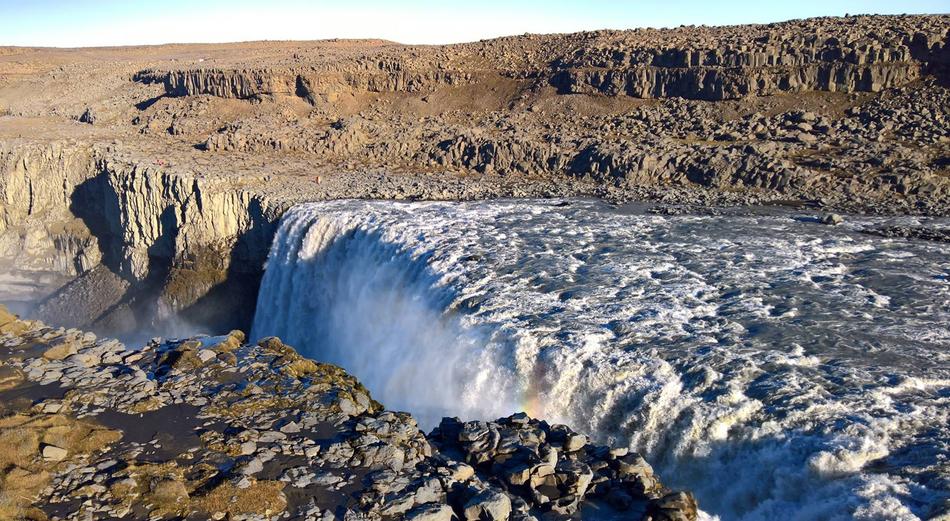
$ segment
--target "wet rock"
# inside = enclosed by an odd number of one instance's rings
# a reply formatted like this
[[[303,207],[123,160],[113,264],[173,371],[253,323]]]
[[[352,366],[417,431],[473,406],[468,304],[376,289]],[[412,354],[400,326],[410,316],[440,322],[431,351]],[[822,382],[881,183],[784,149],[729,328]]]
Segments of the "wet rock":
[[[652,467],[647,463],[643,457],[636,453],[632,453],[619,458],[615,462],[619,478],[623,481],[632,484],[636,493],[642,495],[649,495],[657,492],[662,488],[655,476]]]
[[[659,499],[651,502],[648,509],[647,518],[651,521],[695,521],[698,517],[698,508],[694,497],[689,492],[675,492],[666,495]]]
[[[832,214],[827,214],[821,217],[820,222],[826,225],[836,225],[840,224],[844,222],[844,218],[839,214],[831,213]]]
[[[587,444],[588,440],[586,436],[581,434],[571,433],[567,438],[564,444],[564,450],[568,452],[574,452],[579,450]]]

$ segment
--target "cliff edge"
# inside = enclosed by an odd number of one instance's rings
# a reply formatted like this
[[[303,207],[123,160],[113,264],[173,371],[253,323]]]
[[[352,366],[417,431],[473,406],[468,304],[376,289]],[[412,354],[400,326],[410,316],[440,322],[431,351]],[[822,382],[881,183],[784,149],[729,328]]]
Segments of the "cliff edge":
[[[564,425],[553,425],[519,414],[489,422],[447,418],[427,436],[408,414],[385,410],[358,381],[340,368],[306,359],[273,337],[248,345],[239,330],[224,336],[152,341],[136,349],[74,329],[51,328],[37,321],[22,321],[0,306],[0,443],[10,449],[0,456],[0,518],[33,520],[104,518],[155,519],[384,519],[449,520],[566,519],[607,512],[625,519],[695,521],[697,504],[688,492],[673,492],[663,486],[643,458],[624,449],[596,445]]]

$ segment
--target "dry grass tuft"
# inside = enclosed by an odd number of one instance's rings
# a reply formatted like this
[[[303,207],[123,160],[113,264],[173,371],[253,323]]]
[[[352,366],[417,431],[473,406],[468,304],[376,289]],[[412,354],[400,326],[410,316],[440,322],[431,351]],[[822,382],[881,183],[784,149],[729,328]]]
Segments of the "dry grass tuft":
[[[60,462],[45,461],[40,455],[41,444],[48,444],[65,449],[69,455],[67,459],[92,453],[105,448],[122,437],[120,432],[110,430],[86,421],[80,421],[62,414],[36,414],[20,413],[0,418],[0,520],[46,520],[46,515],[31,506],[50,481],[50,473]]]
[[[273,515],[286,509],[287,500],[282,491],[285,484],[278,481],[258,481],[243,490],[226,481],[208,488],[219,471],[210,465],[194,479],[185,478],[185,469],[172,463],[132,465],[125,470],[127,478],[118,480],[110,486],[110,492],[117,501],[129,505],[136,504],[151,505],[149,515],[154,517],[187,516],[195,512],[210,515],[220,511],[235,516],[245,514],[258,514]]]
[[[17,427],[0,430],[0,469],[5,468],[12,465],[24,467],[32,463],[39,453],[39,434],[33,429]]]
[[[240,489],[227,482],[223,483],[207,494],[194,500],[193,505],[198,510],[211,514],[218,512],[226,512],[233,516],[245,514],[258,514],[271,515],[283,511],[287,504],[286,498],[283,493],[284,483],[277,481],[259,481],[244,489]]]

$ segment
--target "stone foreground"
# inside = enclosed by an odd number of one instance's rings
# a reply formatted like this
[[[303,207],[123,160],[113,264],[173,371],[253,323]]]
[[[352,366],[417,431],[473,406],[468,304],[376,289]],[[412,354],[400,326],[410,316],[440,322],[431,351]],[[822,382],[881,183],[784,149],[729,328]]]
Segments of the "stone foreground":
[[[274,337],[246,345],[243,333],[169,341],[154,339],[138,350],[73,329],[52,328],[36,321],[22,321],[0,306],[0,519],[312,519],[401,519],[434,520],[577,519],[610,512],[622,519],[696,520],[698,506],[690,493],[666,490],[643,458],[624,449],[592,445],[586,436],[518,414],[492,422],[465,422],[448,417],[427,437],[409,414],[385,410],[358,381],[338,367],[307,360]]]

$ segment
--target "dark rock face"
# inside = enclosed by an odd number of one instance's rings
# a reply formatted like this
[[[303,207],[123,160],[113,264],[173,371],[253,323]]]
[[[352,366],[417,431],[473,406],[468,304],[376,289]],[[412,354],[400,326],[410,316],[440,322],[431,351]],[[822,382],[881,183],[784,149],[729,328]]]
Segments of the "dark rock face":
[[[440,86],[449,86],[473,83],[475,75],[465,72],[441,71],[402,71],[398,63],[380,63],[375,70],[336,70],[329,68],[324,71],[299,71],[243,70],[237,71],[210,69],[165,72],[148,70],[137,73],[135,79],[144,83],[162,83],[169,96],[188,96],[207,95],[224,98],[245,99],[257,99],[284,96],[297,96],[313,102],[318,98],[331,102],[338,94],[354,91],[377,92],[426,92]]]
[[[618,509],[654,519],[697,519],[696,500],[687,492],[669,492],[659,481],[650,465],[638,454],[623,449],[589,444],[586,436],[574,432],[565,425],[553,425],[533,419],[522,413],[490,422],[462,422],[455,418],[447,418],[427,437],[443,456],[459,459],[474,467],[476,474],[501,484],[509,496],[514,496],[513,509],[523,514],[540,511],[567,516],[577,513],[585,501],[594,501]],[[466,516],[471,512],[482,513],[481,518],[492,509],[508,510],[483,492],[467,499]],[[490,503],[492,507],[474,508],[483,503]],[[493,513],[488,518],[498,519]]]
[[[756,96],[772,95],[781,92],[834,91],[845,92],[875,92],[903,85],[919,78],[921,66],[917,62],[910,61],[904,63],[860,66],[844,63],[831,63],[769,68],[752,66],[728,68],[694,67],[670,68],[649,66],[623,70],[585,71],[570,70],[556,73],[550,81],[561,93],[597,93],[609,95],[624,95],[642,98],[678,97],[711,101]]]

